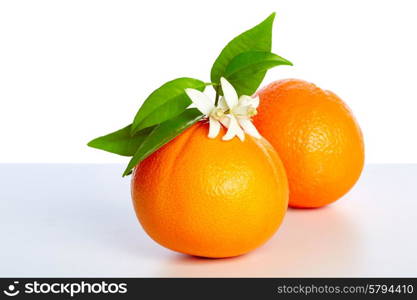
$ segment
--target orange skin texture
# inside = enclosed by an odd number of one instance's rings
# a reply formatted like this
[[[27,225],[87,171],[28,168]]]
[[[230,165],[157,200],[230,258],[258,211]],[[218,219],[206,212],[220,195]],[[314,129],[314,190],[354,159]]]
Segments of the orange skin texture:
[[[131,183],[131,190],[134,207],[139,221],[150,237],[160,244],[174,251],[201,257],[219,258],[237,256],[248,252],[258,247],[269,239],[277,230],[285,214],[288,204],[288,183],[283,165],[275,150],[265,139],[258,140],[246,135],[244,143],[235,137],[229,141],[222,141],[221,137],[226,133],[223,129],[216,139],[208,139],[208,123],[198,122],[143,161],[134,170]]]
[[[260,106],[253,122],[261,134],[274,146],[283,162],[287,173],[290,190],[289,206],[299,208],[316,208],[332,203],[347,193],[358,180],[364,165],[364,146],[363,137],[359,126],[348,106],[336,95],[332,92],[323,90],[311,83],[295,79],[275,81],[258,92],[260,99]]]

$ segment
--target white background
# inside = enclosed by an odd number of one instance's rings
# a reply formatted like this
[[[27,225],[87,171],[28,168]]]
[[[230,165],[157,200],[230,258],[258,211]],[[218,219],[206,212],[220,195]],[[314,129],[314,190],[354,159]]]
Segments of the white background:
[[[368,163],[417,162],[417,116],[417,22],[415,1],[217,1],[87,1],[37,1],[1,0],[0,8],[0,162],[121,162],[127,159],[89,148],[84,145],[91,139],[129,124],[143,100],[154,89],[163,83],[176,77],[187,76],[208,80],[211,65],[224,45],[233,37],[263,20],[273,11],[277,12],[274,30],[274,52],[292,61],[295,67],[279,67],[270,71],[264,83],[283,78],[294,77],[311,81],[340,95],[353,110],[364,132]]]

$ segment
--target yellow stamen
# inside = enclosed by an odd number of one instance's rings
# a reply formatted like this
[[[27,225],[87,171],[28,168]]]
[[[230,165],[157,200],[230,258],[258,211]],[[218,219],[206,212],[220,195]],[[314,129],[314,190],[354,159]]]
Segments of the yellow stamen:
[[[218,120],[224,116],[224,111],[220,108],[216,108],[211,112],[211,116]]]

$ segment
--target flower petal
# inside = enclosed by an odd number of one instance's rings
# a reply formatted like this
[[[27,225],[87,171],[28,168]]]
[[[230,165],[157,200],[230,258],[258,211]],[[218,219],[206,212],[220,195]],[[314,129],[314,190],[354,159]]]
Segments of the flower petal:
[[[254,98],[251,97],[246,95],[242,95],[241,97],[240,95],[238,102],[240,107],[241,106],[252,106],[252,105]]]
[[[214,102],[206,95],[200,91],[196,90],[197,89],[186,88],[185,91],[186,93],[189,97],[198,110],[205,115],[208,116],[213,109],[214,107]]]
[[[241,141],[243,142],[245,139],[245,134],[241,127],[239,126],[238,125],[238,129],[236,134]]]
[[[239,106],[249,106],[255,108],[257,108],[259,105],[259,96],[254,97],[254,98],[250,96],[244,95],[242,95],[239,99]]]
[[[221,77],[220,82],[221,80],[221,85],[223,92],[224,97],[227,104],[229,108],[233,108],[234,106],[238,105],[238,96],[234,88],[225,78]]]
[[[242,142],[244,139],[244,133],[242,129],[239,125],[237,120],[236,119],[233,115],[229,115],[229,125],[227,133],[223,136],[222,140],[227,141],[233,139],[236,135]]]
[[[232,113],[236,116],[247,116],[248,114],[248,108],[249,110],[250,106],[241,106],[239,105],[233,108]]]
[[[252,102],[251,106],[255,108],[258,108],[260,101],[259,96],[255,96],[257,97],[252,98]]]
[[[229,108],[224,98],[225,97],[220,97],[219,102],[218,100],[218,105],[216,105],[224,111],[230,110],[229,109]]]
[[[239,124],[243,129],[246,133],[256,138],[260,139],[261,137],[261,136],[256,128],[249,118],[239,118],[238,120]]]
[[[212,117],[210,117],[209,120],[209,132],[208,137],[212,139],[216,138],[218,135],[219,134],[221,125],[220,122]]]
[[[221,124],[225,127],[228,128],[230,124],[230,118],[226,116],[223,116],[220,120]]]

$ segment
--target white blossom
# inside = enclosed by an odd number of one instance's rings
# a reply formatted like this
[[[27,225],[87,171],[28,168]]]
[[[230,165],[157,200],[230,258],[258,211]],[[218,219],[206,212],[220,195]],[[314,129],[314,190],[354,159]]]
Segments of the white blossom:
[[[215,101],[200,91],[189,88],[184,90],[191,100],[193,105],[209,120],[209,138],[216,138],[220,131],[222,125],[227,128],[227,133],[221,138],[226,141],[232,139],[236,136],[243,142],[246,133],[256,138],[261,138],[261,136],[252,122],[250,118],[257,114],[257,108],[259,104],[259,97],[252,98],[251,96],[243,95],[239,97],[233,87],[225,78],[221,78],[221,87],[224,95],[219,100],[217,106],[215,105]]]

